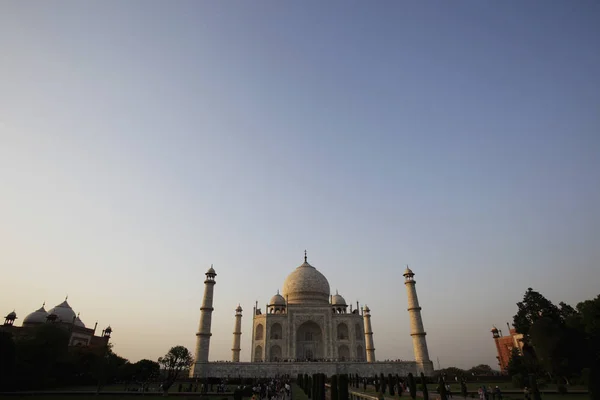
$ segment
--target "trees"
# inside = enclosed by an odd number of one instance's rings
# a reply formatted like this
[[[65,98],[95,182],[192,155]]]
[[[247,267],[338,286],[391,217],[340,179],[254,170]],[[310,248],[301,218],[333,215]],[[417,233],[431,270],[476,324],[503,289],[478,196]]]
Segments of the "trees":
[[[468,395],[468,392],[467,385],[464,379],[462,379],[460,384],[461,388],[461,395],[462,395],[464,399],[466,399]]]
[[[331,378],[331,382],[330,387],[331,388],[330,397],[331,400],[338,400],[338,379],[337,375],[333,375]]]
[[[163,390],[166,395],[169,389],[177,379],[182,370],[192,367],[193,361],[193,357],[187,348],[179,345],[171,348],[164,356],[159,358],[158,362],[165,371],[166,375],[163,385]]]
[[[147,382],[153,379],[157,378],[160,372],[160,366],[157,362],[150,360],[146,359],[142,359],[134,364],[134,375],[136,380],[142,382]]]
[[[414,377],[412,373],[409,373],[408,376],[408,383],[409,391],[410,395],[413,400],[416,399],[416,391],[417,393],[416,383]]]
[[[424,400],[428,400],[429,398],[427,384],[426,378],[423,372],[422,371],[420,375],[421,379],[422,391],[423,398]]]
[[[440,377],[438,384],[438,391],[441,400],[447,400],[448,397],[444,379],[442,378],[444,377]]]
[[[349,398],[348,383],[348,376],[349,375],[343,374],[339,376],[338,381],[338,399],[341,400],[348,400]]]
[[[516,330],[524,335],[523,342],[522,355],[514,353],[508,365],[509,374],[513,377],[513,383],[517,385],[525,385],[528,378],[530,386],[533,378],[543,375],[559,383],[570,384],[570,378],[580,376],[586,371],[590,372],[589,387],[591,395],[600,398],[600,388],[595,387],[596,382],[600,382],[600,345],[600,296],[580,303],[574,308],[562,302],[557,307],[541,294],[530,288],[526,291],[522,302],[517,303],[518,311],[513,319]]]
[[[6,332],[0,332],[0,354],[2,355],[0,358],[0,392],[11,390],[14,383],[14,375],[16,364],[16,348],[11,335]]]
[[[524,296],[523,301],[517,303],[518,310],[517,314],[513,317],[513,324],[517,332],[524,335],[528,335],[531,327],[536,321],[544,317],[554,321],[562,321],[562,315],[559,308],[554,305],[542,295],[531,288],[528,288]]]
[[[494,371],[493,370],[489,365],[481,364],[471,368],[466,372],[473,375],[492,375]]]

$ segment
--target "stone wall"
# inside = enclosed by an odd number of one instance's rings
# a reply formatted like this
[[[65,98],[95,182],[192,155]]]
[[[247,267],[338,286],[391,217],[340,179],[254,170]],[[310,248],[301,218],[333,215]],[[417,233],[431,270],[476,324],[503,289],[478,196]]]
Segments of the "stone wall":
[[[372,363],[362,362],[262,362],[255,363],[245,362],[236,363],[222,362],[196,363],[193,369],[195,373],[190,377],[212,377],[229,378],[240,377],[244,378],[265,377],[272,377],[285,374],[295,377],[300,373],[305,374],[323,373],[329,376],[336,374],[358,374],[362,376],[374,376],[382,373],[386,376],[390,374],[404,376],[412,373],[416,375],[423,370],[413,361],[402,361],[400,362],[376,362]],[[430,372],[426,367],[425,372],[428,376]]]

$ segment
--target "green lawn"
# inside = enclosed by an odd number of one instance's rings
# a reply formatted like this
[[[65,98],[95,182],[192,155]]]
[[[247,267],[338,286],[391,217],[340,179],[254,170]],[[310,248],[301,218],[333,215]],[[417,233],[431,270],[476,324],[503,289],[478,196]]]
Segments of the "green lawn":
[[[0,394],[0,397],[7,399],[12,399],[16,400],[23,399],[28,399],[30,400],[34,398],[46,400],[62,400],[66,399],[73,400],[131,400],[139,398],[154,398],[156,399],[163,398],[160,393],[153,393],[155,394],[137,395],[103,395],[97,396],[93,394],[53,395],[31,395],[27,394],[15,395],[10,395]],[[169,397],[181,400],[197,400],[201,398],[199,395],[174,395]],[[210,396],[216,400],[232,400],[234,397],[218,396]],[[202,399],[207,399],[203,395]]]
[[[291,387],[292,389],[292,399],[290,400],[308,400],[308,397],[304,392],[301,387],[296,384],[297,383],[292,383]]]

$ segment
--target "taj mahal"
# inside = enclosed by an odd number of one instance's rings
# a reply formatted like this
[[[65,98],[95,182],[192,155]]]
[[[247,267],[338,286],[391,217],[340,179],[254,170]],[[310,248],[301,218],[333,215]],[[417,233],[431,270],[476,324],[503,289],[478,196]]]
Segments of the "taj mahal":
[[[343,297],[336,292],[332,296],[328,279],[308,262],[305,251],[304,262],[288,275],[284,282],[281,294],[277,292],[270,300],[264,312],[255,304],[252,317],[251,362],[240,362],[242,309],[239,305],[235,311],[232,353],[232,363],[208,362],[211,333],[211,323],[213,308],[213,297],[217,274],[212,266],[206,273],[205,287],[198,331],[196,335],[195,362],[190,372],[190,377],[204,378],[209,377],[271,377],[284,374],[294,376],[300,373],[324,373],[328,375],[348,373],[370,376],[381,373],[406,375],[423,373],[428,376],[433,373],[433,365],[429,357],[423,324],[415,286],[414,273],[407,266],[404,274],[408,300],[408,308],[415,361],[376,362],[370,311],[368,306],[348,305]]]

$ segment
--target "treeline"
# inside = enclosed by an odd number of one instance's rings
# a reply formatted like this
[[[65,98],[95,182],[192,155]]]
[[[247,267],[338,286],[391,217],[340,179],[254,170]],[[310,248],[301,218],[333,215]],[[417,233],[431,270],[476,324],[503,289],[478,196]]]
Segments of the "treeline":
[[[99,348],[75,347],[68,347],[69,333],[62,328],[51,324],[45,324],[36,328],[30,337],[15,341],[9,332],[0,332],[0,391],[27,390],[32,390],[71,386],[96,385],[100,388],[106,384],[123,381],[132,382],[147,382],[158,378],[160,369],[159,364],[150,360],[142,360],[133,364],[114,353],[110,345]]]
[[[386,375],[382,374],[366,378],[362,377],[357,374],[346,374],[334,375],[329,378],[330,390],[330,400],[349,400],[349,392],[351,388],[367,390],[367,385],[373,385],[380,399],[385,395],[402,397],[404,393],[407,389],[411,398],[415,399],[417,394],[417,390],[420,390],[425,400],[429,399],[427,385],[431,381],[421,372],[418,383],[411,372],[406,378],[390,374]],[[325,384],[328,378],[323,374],[299,374],[297,377],[298,386],[305,392],[309,399],[316,400],[325,400]],[[443,383],[442,379],[439,383]]]
[[[559,384],[559,390],[566,391],[566,386],[576,383],[587,385],[592,398],[596,399],[600,398],[600,295],[594,299],[581,302],[574,308],[562,302],[558,306],[552,303],[541,294],[529,288],[525,294],[522,302],[517,303],[518,311],[512,321],[517,332],[523,334],[523,346],[522,351],[514,349],[507,369],[515,386],[521,387],[544,384],[550,382]]]

